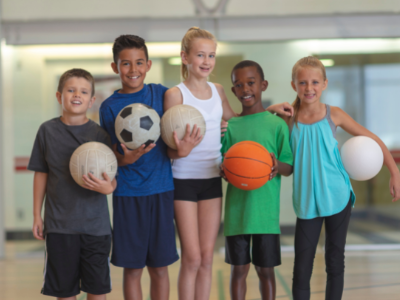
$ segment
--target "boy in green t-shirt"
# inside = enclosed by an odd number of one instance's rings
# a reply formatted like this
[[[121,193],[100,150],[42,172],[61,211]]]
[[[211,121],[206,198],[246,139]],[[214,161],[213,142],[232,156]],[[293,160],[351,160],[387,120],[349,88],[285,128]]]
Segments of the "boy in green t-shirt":
[[[224,233],[226,237],[226,262],[232,265],[231,280],[230,286],[232,299],[245,299],[246,287],[246,279],[250,266],[250,261],[254,264],[260,280],[260,289],[263,300],[275,299],[276,289],[274,271],[274,267],[281,264],[279,233],[280,193],[281,175],[288,176],[292,174],[293,157],[289,143],[289,131],[285,121],[265,110],[262,105],[261,98],[262,92],[266,90],[268,83],[265,79],[261,66],[254,61],[242,61],[234,67],[231,77],[233,84],[232,91],[242,104],[243,110],[239,117],[233,118],[229,121],[229,126],[223,140],[222,153],[226,152],[231,146],[239,142],[247,140],[256,142],[264,146],[271,154],[274,164],[270,179],[265,185],[258,189],[250,191],[241,190],[229,184],[227,189],[224,224]],[[252,238],[252,254],[250,259],[250,242]]]

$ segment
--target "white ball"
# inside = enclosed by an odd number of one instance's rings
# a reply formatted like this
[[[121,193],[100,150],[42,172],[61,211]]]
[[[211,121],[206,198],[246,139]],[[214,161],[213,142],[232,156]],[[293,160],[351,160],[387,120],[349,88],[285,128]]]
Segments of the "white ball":
[[[186,127],[188,123],[190,126],[190,131],[192,131],[195,124],[200,130],[200,134],[204,137],[206,130],[206,124],[203,116],[199,110],[192,106],[183,104],[181,105],[177,105],[170,108],[165,112],[161,120],[161,135],[163,140],[169,147],[173,149],[177,149],[173,136],[173,132],[176,131],[178,139],[182,140],[186,132]]]
[[[119,141],[131,149],[136,149],[145,144],[146,146],[157,141],[160,135],[160,118],[157,112],[151,107],[147,105],[138,103],[127,106],[120,111],[115,121],[115,132]]]
[[[81,187],[84,183],[82,176],[91,173],[96,177],[100,179],[104,179],[102,174],[106,172],[110,179],[113,180],[116,174],[117,169],[118,165],[116,157],[113,151],[106,145],[102,143],[98,142],[89,142],[83,144],[76,149],[73,153],[70,160],[70,171],[73,178]]]
[[[341,155],[344,167],[352,179],[360,181],[364,181],[372,178],[378,174],[382,167],[383,163],[383,153],[378,143],[371,138],[364,136],[357,136],[346,141],[341,148]]]

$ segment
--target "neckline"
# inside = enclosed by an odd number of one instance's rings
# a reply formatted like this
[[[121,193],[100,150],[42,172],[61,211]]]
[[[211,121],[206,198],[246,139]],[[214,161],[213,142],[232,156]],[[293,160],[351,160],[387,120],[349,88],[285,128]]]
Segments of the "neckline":
[[[194,96],[192,92],[190,90],[185,84],[183,81],[182,84],[194,99],[200,101],[208,101],[212,100],[214,95],[212,87],[209,82],[206,83],[210,86],[211,90],[212,93],[211,98],[207,99],[200,99]]]
[[[135,97],[140,96],[144,93],[146,92],[147,88],[147,84],[144,84],[142,89],[136,92],[132,93],[119,93],[120,89],[115,90],[114,93],[116,95],[119,97]]]
[[[326,109],[326,113],[324,117],[319,120],[312,123],[305,123],[298,121],[297,122],[303,125],[313,125],[317,123],[321,122],[327,118],[328,112],[328,106],[329,105],[325,104]]]

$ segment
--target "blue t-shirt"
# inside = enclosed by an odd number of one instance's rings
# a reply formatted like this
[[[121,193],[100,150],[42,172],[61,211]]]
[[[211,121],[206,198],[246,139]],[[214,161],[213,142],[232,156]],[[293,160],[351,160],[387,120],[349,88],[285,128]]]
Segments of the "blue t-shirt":
[[[129,196],[133,197],[142,196],[146,196],[166,192],[174,189],[171,166],[170,160],[167,155],[167,147],[160,137],[156,143],[156,147],[146,154],[140,157],[135,163],[118,168],[117,187],[113,194],[116,196]],[[117,144],[119,153],[123,154],[123,151],[117,138],[115,132],[115,119],[119,113],[125,106],[136,103],[140,103],[148,105],[155,109],[161,118],[163,114],[163,98],[167,88],[159,84],[145,84],[142,90],[138,92],[130,94],[121,94],[116,91],[107,99],[102,104],[99,111],[100,117],[100,125],[110,134],[112,145]]]

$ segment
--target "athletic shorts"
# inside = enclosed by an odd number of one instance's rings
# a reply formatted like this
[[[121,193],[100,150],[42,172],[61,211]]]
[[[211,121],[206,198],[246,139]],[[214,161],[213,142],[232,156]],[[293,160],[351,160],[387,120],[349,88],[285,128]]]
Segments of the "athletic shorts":
[[[174,179],[175,192],[174,199],[177,200],[181,200],[197,202],[197,201],[218,198],[222,197],[222,184],[220,176],[215,178],[205,179]]]
[[[133,197],[117,196],[113,196],[113,247],[111,261],[115,266],[126,268],[142,269],[146,266],[155,268],[168,266],[179,259],[176,247],[174,220],[174,211],[173,190],[168,192],[147,196]]]
[[[45,238],[46,249],[44,271],[44,280],[41,293],[45,295],[62,298],[73,297],[83,291],[90,294],[99,295],[110,293],[111,289],[111,281],[110,274],[109,257],[111,245],[111,235],[100,236],[96,236],[80,234],[70,234],[48,233]]]
[[[226,236],[226,246],[225,244],[226,255],[225,262],[232,265],[245,265],[251,262],[256,266],[266,268],[278,266],[281,264],[280,235],[278,234],[247,234],[245,235]],[[252,238],[252,242],[251,257],[250,256],[250,241]]]

